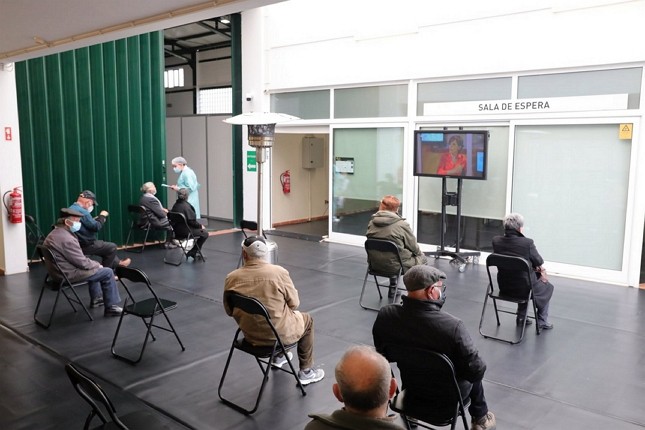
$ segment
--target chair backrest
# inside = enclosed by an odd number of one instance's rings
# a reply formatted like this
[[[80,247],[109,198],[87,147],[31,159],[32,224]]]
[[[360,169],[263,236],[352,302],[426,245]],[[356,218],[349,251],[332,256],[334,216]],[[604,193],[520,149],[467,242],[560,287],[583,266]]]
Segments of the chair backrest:
[[[119,279],[130,299],[136,304],[136,301],[130,290],[134,286],[131,284],[144,284],[147,288],[149,292],[157,301],[161,305],[158,297],[152,286],[148,276],[141,270],[136,268],[130,267],[118,266],[115,270],[115,274]],[[130,282],[123,282],[126,280]]]
[[[128,212],[134,225],[139,227],[144,228],[149,224],[149,216],[146,210],[143,206],[131,204],[128,207]]]
[[[403,270],[403,265],[398,246],[392,241],[382,239],[368,238],[365,242],[364,246],[367,254],[368,268],[370,272],[381,276],[390,277],[399,275]]]
[[[57,259],[51,250],[46,246],[41,244],[37,246],[38,253],[40,257],[45,263],[49,277],[53,280],[57,282],[63,282],[67,284],[72,285],[71,283],[65,274],[61,269]]]
[[[227,302],[229,308],[232,312],[236,307],[250,315],[257,315],[264,318],[274,337],[276,339],[282,344],[280,337],[276,329],[271,320],[270,314],[262,303],[258,299],[233,292],[226,292],[224,298]]]
[[[102,388],[94,381],[84,374],[79,371],[72,363],[68,363],[65,367],[66,372],[72,384],[78,393],[93,409],[88,416],[84,427],[89,429],[89,425],[93,417],[96,416],[105,424],[109,421],[104,412],[106,412],[112,422],[113,421],[117,428],[127,430],[127,428],[119,419],[116,414],[116,409]]]
[[[494,293],[494,285],[490,267],[497,267],[497,277],[499,293],[508,296],[519,298],[525,298],[531,289],[531,278],[533,270],[530,263],[525,259],[521,257],[498,254],[493,253],[488,256],[486,262],[488,278],[492,290]]]
[[[250,231],[256,231],[257,233],[258,227],[257,222],[253,221],[243,220],[240,222],[240,226],[242,233],[243,233],[245,238],[248,238],[247,230]],[[263,235],[266,239],[266,235],[263,230]]]
[[[388,361],[396,363],[401,375],[402,386],[407,402],[415,413],[409,415],[440,426],[439,422],[450,422],[454,417],[456,408],[462,399],[453,364],[446,355],[430,350],[394,344],[384,346],[384,354]]]
[[[167,214],[168,219],[173,228],[175,232],[175,238],[182,239],[190,235],[191,231],[188,225],[187,219],[183,213],[169,211]]]
[[[45,237],[41,230],[37,224],[35,219],[32,215],[25,214],[25,218],[27,230],[27,238],[28,242],[33,244],[37,243],[45,238]]]

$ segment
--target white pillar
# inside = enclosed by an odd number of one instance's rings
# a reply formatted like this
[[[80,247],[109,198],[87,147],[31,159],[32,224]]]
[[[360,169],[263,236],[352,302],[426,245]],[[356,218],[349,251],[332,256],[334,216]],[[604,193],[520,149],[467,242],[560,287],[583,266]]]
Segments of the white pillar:
[[[3,166],[0,170],[0,197],[15,187],[22,187],[22,172],[16,85],[14,63],[0,63],[0,112],[0,159]],[[24,201],[23,203],[23,224],[13,224],[9,222],[8,215],[3,204],[0,208],[1,217],[0,228],[0,271],[7,275],[29,271],[27,258],[26,233],[24,218]]]

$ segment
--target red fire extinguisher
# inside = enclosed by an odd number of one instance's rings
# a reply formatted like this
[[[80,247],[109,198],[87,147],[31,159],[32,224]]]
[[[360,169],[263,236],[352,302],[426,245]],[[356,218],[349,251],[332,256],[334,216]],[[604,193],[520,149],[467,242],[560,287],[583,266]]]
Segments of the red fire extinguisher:
[[[22,223],[22,196],[19,190],[20,187],[16,187],[11,191],[7,191],[3,196],[3,202],[8,212],[9,216],[9,221],[16,224],[18,223]],[[8,193],[10,193],[9,196],[10,202],[8,208],[6,204],[5,198]]]
[[[291,190],[290,179],[290,172],[291,171],[287,170],[280,175],[280,181],[282,186],[282,190],[284,194],[289,194]]]

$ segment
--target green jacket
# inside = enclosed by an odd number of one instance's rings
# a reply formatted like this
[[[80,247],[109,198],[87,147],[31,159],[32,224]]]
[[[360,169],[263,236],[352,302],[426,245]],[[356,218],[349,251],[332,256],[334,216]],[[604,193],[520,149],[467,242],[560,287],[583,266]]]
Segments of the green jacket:
[[[369,238],[389,240],[393,242],[398,246],[400,255],[404,266],[404,272],[415,265],[426,264],[427,258],[422,252],[412,231],[406,220],[397,214],[392,212],[383,210],[373,214],[369,223],[366,235]],[[396,269],[398,264],[395,258],[389,258],[385,256],[381,259],[373,258],[372,262],[385,270]]]
[[[397,416],[393,415],[383,418],[372,418],[356,415],[342,409],[334,411],[331,415],[325,414],[310,414],[309,416],[313,419],[305,426],[305,430],[331,430],[335,429],[356,430],[379,430],[384,429],[401,430],[405,428],[395,423]]]

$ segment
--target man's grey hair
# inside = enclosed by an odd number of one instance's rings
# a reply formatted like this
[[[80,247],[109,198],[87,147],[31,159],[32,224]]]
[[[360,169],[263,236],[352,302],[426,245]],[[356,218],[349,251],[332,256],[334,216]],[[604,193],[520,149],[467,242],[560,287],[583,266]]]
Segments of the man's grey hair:
[[[519,231],[524,225],[524,219],[522,215],[518,213],[511,213],[506,215],[503,221],[504,229],[510,229]]]
[[[142,185],[141,190],[143,193],[147,193],[150,189],[155,188],[155,186],[153,182],[147,182]]]
[[[391,368],[387,360],[372,347],[365,345],[351,347],[345,352],[335,369],[335,377],[345,404],[346,405],[361,411],[370,411],[387,403],[389,399],[389,391],[391,380]],[[365,360],[370,360],[374,364],[366,366],[366,372],[361,375],[352,374],[344,370],[344,365],[347,359],[354,355],[358,355]],[[372,374],[366,373],[370,370]]]

